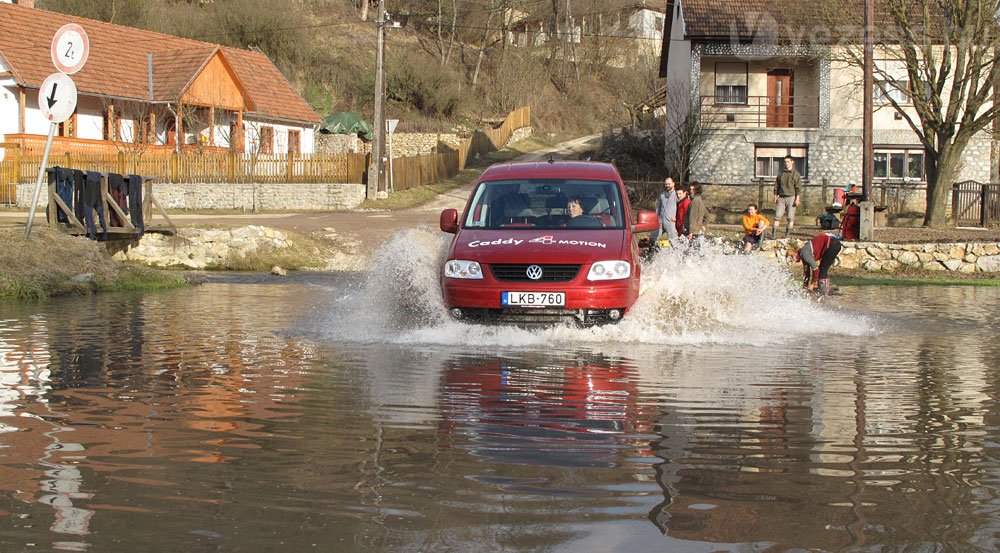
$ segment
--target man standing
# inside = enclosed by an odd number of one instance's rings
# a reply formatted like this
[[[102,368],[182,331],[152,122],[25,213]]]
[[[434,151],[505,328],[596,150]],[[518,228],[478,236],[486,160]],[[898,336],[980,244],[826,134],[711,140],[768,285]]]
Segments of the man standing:
[[[818,290],[823,296],[829,295],[830,287],[829,271],[842,249],[841,241],[829,234],[824,233],[813,238],[797,251],[793,249],[788,253],[795,262],[801,261],[803,263],[804,277],[803,286],[812,291]]]
[[[794,226],[795,209],[799,204],[802,193],[802,178],[799,172],[795,169],[793,158],[789,155],[784,158],[785,168],[775,181],[775,216],[771,238],[776,239],[782,216],[787,213],[787,225],[784,237],[788,238]]]
[[[676,225],[678,196],[675,190],[675,181],[671,177],[667,177],[664,182],[664,190],[660,194],[656,206],[656,211],[660,224],[660,228],[652,234],[651,241],[654,245],[662,236],[664,232],[672,245],[675,244],[677,236]]]
[[[692,182],[690,186],[691,202],[687,215],[689,219],[687,227],[689,240],[697,236],[703,236],[706,230],[708,221],[708,211],[703,199],[702,194],[703,186],[697,182]]]

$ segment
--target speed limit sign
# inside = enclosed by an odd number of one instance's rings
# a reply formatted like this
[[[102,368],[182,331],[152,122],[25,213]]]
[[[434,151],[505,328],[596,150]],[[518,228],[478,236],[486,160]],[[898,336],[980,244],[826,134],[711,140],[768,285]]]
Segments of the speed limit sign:
[[[52,61],[57,70],[65,74],[73,74],[79,71],[85,64],[89,55],[89,40],[87,34],[81,26],[73,23],[62,26],[55,34],[51,44],[51,55]]]

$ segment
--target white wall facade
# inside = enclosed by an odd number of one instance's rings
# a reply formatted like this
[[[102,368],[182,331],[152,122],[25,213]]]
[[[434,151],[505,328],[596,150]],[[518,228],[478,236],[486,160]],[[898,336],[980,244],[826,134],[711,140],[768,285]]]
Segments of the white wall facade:
[[[300,153],[313,153],[315,149],[315,126],[310,124],[297,125],[287,122],[257,121],[246,119],[244,123],[246,151],[251,152],[259,148],[260,127],[269,127],[274,130],[274,154],[287,154],[289,131],[300,131]],[[103,141],[106,104],[101,98],[81,95],[78,99],[75,138]],[[0,79],[0,142],[4,135],[18,133],[19,107],[18,102],[19,88],[13,79]],[[47,136],[50,123],[43,115],[38,105],[38,90],[28,89],[26,96],[24,130],[26,134]],[[236,120],[236,113],[218,110],[216,120],[213,146],[227,148],[231,145],[230,124]],[[129,110],[122,108],[118,120],[118,139],[127,143],[134,141],[138,126],[135,119],[142,109]],[[170,140],[172,120],[169,110],[156,108],[158,114],[155,133],[155,144],[166,145]],[[206,144],[211,134],[207,125],[201,125],[197,128],[185,128],[183,143],[189,144],[203,136]]]
[[[311,153],[315,152],[314,126],[299,126],[288,123],[283,123],[245,119],[244,124],[245,131],[244,144],[244,150],[249,153],[260,153],[262,128],[271,128],[273,133],[273,154],[288,154],[289,131],[300,131],[300,153]]]

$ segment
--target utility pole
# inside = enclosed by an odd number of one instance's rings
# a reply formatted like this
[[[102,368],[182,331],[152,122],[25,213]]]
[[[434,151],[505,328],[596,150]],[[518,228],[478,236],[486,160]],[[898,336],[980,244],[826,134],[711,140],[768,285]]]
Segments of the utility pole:
[[[874,18],[873,0],[864,0],[864,26],[863,93],[864,97],[863,136],[862,200],[860,206],[861,213],[859,233],[859,239],[870,242],[874,237],[874,204],[871,199],[874,168],[873,155],[873,117],[872,113],[874,85],[873,78],[873,37],[872,37]]]
[[[384,53],[386,12],[385,7],[385,0],[379,0],[377,15],[376,87],[375,93],[374,136],[366,190],[366,197],[372,199],[385,189],[383,185],[383,160],[385,156],[385,115],[384,111],[385,93],[385,80]]]

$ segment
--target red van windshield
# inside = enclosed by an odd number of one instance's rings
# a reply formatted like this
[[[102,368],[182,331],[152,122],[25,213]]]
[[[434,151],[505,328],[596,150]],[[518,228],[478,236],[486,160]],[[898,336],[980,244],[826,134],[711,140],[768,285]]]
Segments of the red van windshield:
[[[578,229],[622,229],[625,224],[619,187],[615,182],[609,181],[570,179],[518,179],[512,180],[481,182],[477,188],[464,222],[464,228],[497,229],[501,228]]]

